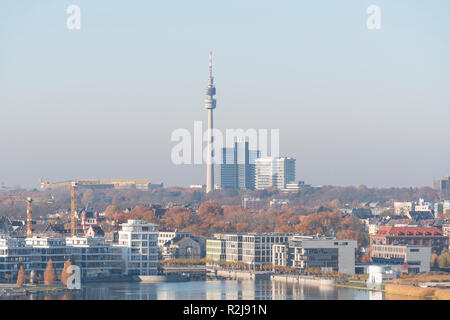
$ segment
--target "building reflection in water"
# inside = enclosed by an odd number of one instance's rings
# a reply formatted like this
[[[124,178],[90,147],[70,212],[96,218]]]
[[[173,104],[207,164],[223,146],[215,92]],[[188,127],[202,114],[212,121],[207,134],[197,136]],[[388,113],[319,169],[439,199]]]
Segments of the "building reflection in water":
[[[66,292],[52,296],[45,294],[33,294],[23,298],[32,300],[53,299],[110,300],[256,300],[304,300],[308,299],[341,300],[380,300],[385,299],[384,293],[380,292],[331,286],[311,286],[295,283],[289,283],[282,281],[258,280],[213,280],[211,281],[200,281],[161,283],[129,283],[125,282],[107,283],[95,283],[83,284],[81,291]],[[11,297],[3,297],[0,299],[6,299]]]

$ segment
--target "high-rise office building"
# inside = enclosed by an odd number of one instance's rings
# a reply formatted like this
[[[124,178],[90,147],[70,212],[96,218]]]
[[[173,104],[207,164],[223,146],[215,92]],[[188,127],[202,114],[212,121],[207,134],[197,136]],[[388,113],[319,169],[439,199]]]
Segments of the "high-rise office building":
[[[253,190],[255,187],[255,161],[260,155],[260,150],[249,150],[249,142],[239,139],[235,141],[233,148],[223,148],[222,151],[221,178],[221,188],[245,189],[249,189]]]
[[[275,158],[269,157],[265,157],[263,158],[259,158],[255,160],[255,189],[260,190],[270,187],[274,187],[280,189],[286,188],[286,184],[295,181],[295,159],[288,157],[279,157]]]
[[[450,195],[450,176],[447,176],[442,179],[436,180],[433,181],[433,188],[438,191],[442,193],[445,197],[446,196]]]

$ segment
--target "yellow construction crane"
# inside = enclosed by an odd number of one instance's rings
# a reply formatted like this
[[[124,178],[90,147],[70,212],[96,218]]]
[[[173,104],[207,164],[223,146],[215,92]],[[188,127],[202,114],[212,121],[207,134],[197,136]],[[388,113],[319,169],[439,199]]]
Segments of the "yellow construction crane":
[[[77,200],[78,192],[78,186],[76,180],[72,181],[58,182],[41,182],[41,188],[43,188],[47,186],[70,186],[71,194],[71,217],[70,215],[71,223],[71,235],[74,236],[76,235],[76,226],[77,228],[76,221],[76,216],[78,209],[78,204]]]
[[[26,216],[26,233],[27,237],[32,237],[32,203],[34,202],[53,203],[53,196],[51,199],[45,200],[39,199],[41,200],[34,200],[30,197],[24,197],[8,195],[6,199],[15,202],[25,202],[27,203]]]
[[[48,186],[69,186],[71,191],[71,235],[76,236],[77,231],[77,227],[76,218],[78,210],[78,187],[91,188],[99,188],[97,187],[106,188],[128,188],[134,185],[135,187],[147,185],[151,184],[151,180],[145,179],[76,179],[71,181],[55,182],[41,182],[41,188]]]

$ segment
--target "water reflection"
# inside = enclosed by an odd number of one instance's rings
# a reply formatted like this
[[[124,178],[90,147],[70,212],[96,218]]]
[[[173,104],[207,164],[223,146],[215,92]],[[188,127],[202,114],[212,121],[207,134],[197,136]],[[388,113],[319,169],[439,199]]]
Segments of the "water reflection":
[[[108,283],[93,283],[83,284],[82,289],[75,292],[46,295],[35,294],[25,297],[25,299],[39,300],[44,299],[60,299],[69,300],[73,299],[100,300],[256,300],[304,300],[308,299],[321,300],[380,300],[385,298],[384,293],[371,291],[331,286],[313,286],[266,280],[212,280],[210,281],[202,281],[159,283],[128,283],[124,282]]]

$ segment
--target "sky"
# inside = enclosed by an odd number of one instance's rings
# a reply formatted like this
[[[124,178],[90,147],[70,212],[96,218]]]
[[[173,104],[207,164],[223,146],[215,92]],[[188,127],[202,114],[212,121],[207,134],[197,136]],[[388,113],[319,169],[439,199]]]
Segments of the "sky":
[[[177,144],[171,140],[171,132],[182,127],[193,133],[194,121],[203,121],[206,128],[207,113],[204,107],[204,93],[208,78],[208,53],[213,50],[217,105],[215,112],[215,126],[220,129],[280,129],[280,155],[296,158],[297,179],[315,185],[365,185],[371,187],[389,187],[431,186],[433,180],[450,174],[450,39],[449,0],[384,0],[248,1],[50,0],[1,0],[0,5],[0,182],[8,186],[38,187],[41,178],[56,181],[80,178],[146,178],[169,186],[205,183],[206,169],[203,165],[174,165],[171,160],[171,150]],[[381,8],[381,30],[369,30],[366,25],[367,9],[372,4]],[[67,7],[73,4],[81,8],[81,29],[72,31],[67,28]]]

